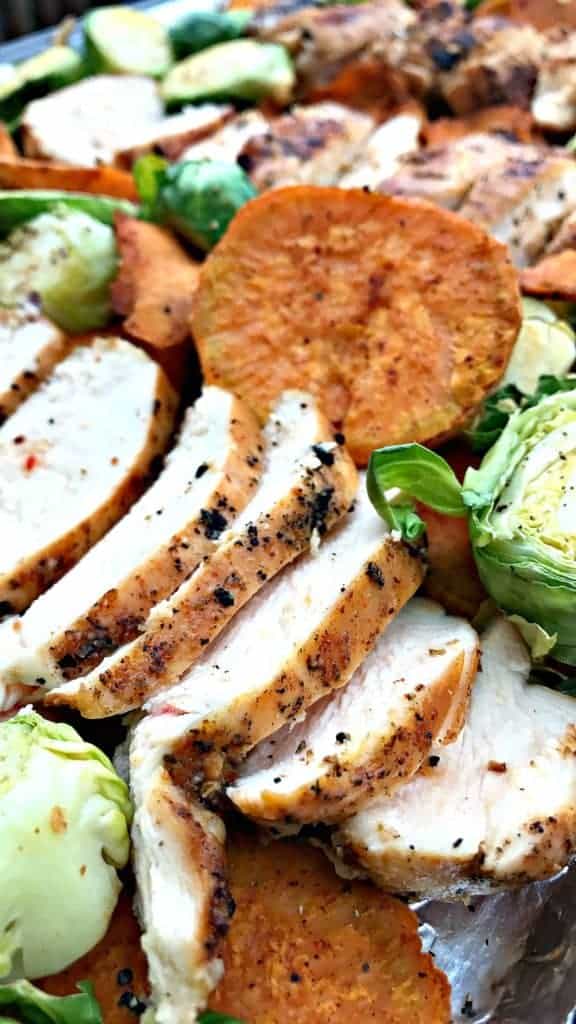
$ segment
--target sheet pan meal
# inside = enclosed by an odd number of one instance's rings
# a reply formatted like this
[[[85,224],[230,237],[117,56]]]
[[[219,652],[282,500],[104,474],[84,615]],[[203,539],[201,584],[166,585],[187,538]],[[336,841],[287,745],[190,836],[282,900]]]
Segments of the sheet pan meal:
[[[551,878],[567,867],[576,848],[576,344],[571,322],[576,314],[576,31],[570,4],[405,5],[401,0],[369,0],[361,4],[191,10],[171,27],[124,6],[96,10],[83,21],[84,51],[69,47],[65,26],[47,51],[1,73],[0,184],[0,1020],[38,1024],[192,1024],[361,1024],[439,1024],[474,1016],[473,1006],[451,1006],[449,981],[421,945],[411,899],[461,900]]]

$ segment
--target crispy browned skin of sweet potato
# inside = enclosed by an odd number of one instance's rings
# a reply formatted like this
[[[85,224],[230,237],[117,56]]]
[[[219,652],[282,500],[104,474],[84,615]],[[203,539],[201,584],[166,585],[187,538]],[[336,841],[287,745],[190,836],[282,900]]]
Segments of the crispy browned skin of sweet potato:
[[[132,176],[125,171],[113,167],[105,166],[93,168],[68,166],[41,160],[26,159],[8,151],[0,141],[0,189],[59,190],[104,195],[136,201],[138,197]]]
[[[519,22],[531,24],[541,30],[562,26],[570,28],[576,28],[576,4],[570,0],[485,0],[476,9],[476,15],[480,17],[487,15],[495,15],[507,17]]]
[[[529,111],[516,106],[497,106],[486,108],[465,116],[452,118],[442,118],[428,123],[424,130],[425,141],[427,146],[433,147],[446,145],[468,134],[480,132],[499,132],[516,141],[529,143],[534,141],[533,119]]]
[[[576,300],[576,250],[566,250],[559,253],[546,257],[533,267],[524,269],[520,277],[522,290],[524,294],[572,301]]]
[[[212,1009],[231,1014],[251,1024],[361,1024],[372,1020],[382,1024],[443,1024],[450,1019],[448,982],[429,956],[422,954],[415,915],[403,904],[366,883],[342,881],[321,852],[296,841],[284,841],[263,847],[249,837],[235,837],[229,853],[231,890],[237,905],[224,953],[225,977],[210,1003]]]
[[[335,427],[343,431],[357,463],[363,466],[376,446],[415,441],[434,443],[459,431],[502,376],[520,325],[519,285],[505,248],[476,226],[454,214],[424,202],[336,188],[301,186],[272,191],[245,205],[202,268],[192,327],[206,381],[233,389],[264,419],[276,395],[285,388],[302,387],[315,393]]]
[[[172,347],[184,341],[189,333],[189,322],[198,282],[199,267],[170,232],[154,224],[132,218],[123,213],[116,216],[116,234],[121,260],[119,272],[112,286],[112,300],[115,311],[125,317],[124,328],[129,335],[156,348]]]

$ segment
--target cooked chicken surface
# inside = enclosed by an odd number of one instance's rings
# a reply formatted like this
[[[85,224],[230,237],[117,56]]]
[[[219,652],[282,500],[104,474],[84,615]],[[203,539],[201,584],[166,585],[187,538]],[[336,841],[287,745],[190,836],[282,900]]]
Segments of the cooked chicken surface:
[[[420,893],[441,898],[486,892],[499,887],[517,885],[552,876],[566,865],[576,848],[576,707],[574,699],[528,682],[531,660],[515,627],[501,618],[489,627],[482,640],[481,668],[474,687],[469,718],[456,743],[439,749],[423,771],[390,798],[378,796],[342,827],[337,844],[352,856],[387,890]]]
[[[576,249],[576,210],[562,221],[558,229],[547,246],[545,252],[546,255],[553,255],[572,249]]]
[[[446,615],[439,604],[414,597],[393,621],[345,687],[315,704],[300,723],[287,725],[254,750],[242,765],[237,779],[227,792],[241,812],[265,822],[286,818],[291,822],[338,821],[352,813],[368,796],[383,791],[390,793],[416,773],[435,742],[452,743],[462,727],[476,670],[478,641],[475,633],[465,620]]]
[[[160,367],[130,343],[113,338],[95,340],[91,345],[77,348],[55,367],[49,379],[16,410],[0,429],[0,534],[2,538],[2,562],[0,566],[0,607],[4,614],[21,610],[67,570],[116,522],[140,493],[154,460],[163,450],[172,429],[176,399]]]
[[[237,115],[208,137],[186,148],[181,155],[180,160],[198,160],[205,159],[235,162],[245,145],[252,139],[265,134],[269,131],[270,121],[258,110],[248,110]]]
[[[217,131],[233,116],[234,108],[229,105],[208,103],[186,108],[181,112],[138,127],[134,132],[128,130],[123,147],[115,152],[115,163],[130,170],[139,157],[151,152],[175,161],[179,159],[184,151],[195,143]]]
[[[377,128],[362,145],[360,152],[348,168],[340,177],[338,184],[345,188],[367,187],[374,188],[397,171],[401,163],[401,158],[413,153],[419,148],[419,138],[423,118],[416,113],[407,112],[396,115]]]
[[[90,166],[114,163],[115,153],[125,148],[127,140],[162,120],[164,112],[155,81],[146,77],[101,75],[88,78],[28,104],[22,119],[22,132],[25,152],[28,156],[45,158],[75,165]]]
[[[41,317],[35,307],[29,309],[0,311],[0,425],[40,384],[59,360],[66,354],[68,343],[61,331],[47,320]]]
[[[221,535],[219,545],[208,560],[167,599],[152,610],[141,637],[111,655],[98,669],[51,693],[49,701],[71,703],[89,717],[99,717],[138,707],[160,688],[175,682],[194,662],[225,625],[263,584],[320,536],[346,513],[356,493],[357,474],[347,450],[332,440],[332,429],[314,401],[302,392],[287,392],[273,409],[264,433],[265,450],[250,458],[255,486],[253,497],[229,530]]]
[[[33,604],[19,621],[19,648],[12,661],[0,659],[0,675],[5,682],[33,685],[41,677],[50,688],[90,670],[115,648],[135,637],[155,604],[169,596],[215,547],[219,538],[249,500],[257,484],[261,433],[251,412],[229,392],[208,386],[194,407],[189,409],[177,440],[158,479],[124,517],[63,578]]]
[[[496,135],[485,133],[473,133],[455,141],[449,145],[419,150],[401,160],[397,172],[390,178],[386,179],[379,184],[378,191],[389,194],[427,199],[449,209],[457,209],[476,180],[483,172],[497,167],[520,147]],[[531,154],[533,148],[527,147]]]
[[[576,130],[576,32],[563,29],[550,31],[545,45],[544,56],[531,108],[535,122],[544,129],[562,132]]]
[[[532,147],[517,147],[516,153],[512,153],[504,162],[486,170],[476,182],[459,211],[465,217],[485,228],[500,241],[508,245],[513,262],[521,268],[534,263],[543,252],[549,240],[560,224],[576,207],[576,162],[558,151],[542,151],[534,153]]]
[[[374,126],[372,117],[335,103],[326,102],[305,107],[296,107],[291,113],[271,120],[268,131],[249,140],[239,154],[238,161],[250,176],[255,187],[260,190],[296,184],[335,185],[343,168],[352,162],[362,149]]]

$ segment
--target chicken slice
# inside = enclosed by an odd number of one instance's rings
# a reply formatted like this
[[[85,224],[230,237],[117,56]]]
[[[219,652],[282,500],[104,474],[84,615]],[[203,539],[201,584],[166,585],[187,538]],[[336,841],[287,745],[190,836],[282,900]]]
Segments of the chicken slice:
[[[163,105],[155,82],[148,77],[100,75],[88,78],[29,104],[23,116],[21,128],[25,153],[29,156],[45,158],[79,166],[94,166],[113,163],[117,152],[124,148],[127,140],[149,128],[152,124],[161,122],[164,115]]]
[[[576,249],[576,211],[574,211],[563,220],[558,229],[547,246],[545,252],[546,255],[554,255],[572,249]]]
[[[513,262],[521,268],[536,262],[560,223],[576,206],[576,163],[561,152],[551,151],[530,152],[531,147],[518,147],[517,152],[479,177],[459,211],[463,216],[488,230],[495,238],[508,245]]]
[[[208,137],[190,146],[181,154],[180,159],[184,161],[191,160],[217,160],[234,163],[244,147],[250,140],[267,133],[270,127],[270,121],[259,110],[249,110],[236,116]]]
[[[463,725],[477,665],[478,636],[465,620],[446,615],[441,606],[427,599],[413,598],[393,621],[345,687],[315,703],[302,723],[288,725],[256,748],[241,766],[238,777],[227,793],[241,812],[264,822],[286,819],[292,822],[337,821],[351,815],[368,796],[381,791],[392,792],[418,770],[435,742],[452,743]]]
[[[96,339],[90,346],[77,348],[55,367],[49,379],[16,410],[0,429],[0,476],[3,484],[0,505],[0,533],[2,537],[2,556],[0,564],[0,609],[3,614],[23,610],[39,594],[66,572],[122,515],[142,491],[148,473],[165,446],[173,426],[176,399],[161,369],[140,350],[118,338]]]
[[[545,49],[545,54],[532,103],[532,113],[536,124],[545,129],[560,132],[576,130],[576,32],[560,28],[551,32],[548,37]]]
[[[105,655],[137,635],[154,604],[169,596],[213,549],[224,530],[248,501],[257,484],[261,433],[251,412],[230,393],[216,387],[207,387],[194,407],[188,411],[182,429],[158,479],[124,517],[66,575],[30,607],[20,620],[18,636],[20,648],[11,660],[0,662],[0,672],[5,682],[33,685],[40,677],[50,688],[83,674],[100,663]]]
[[[487,630],[482,641],[482,666],[474,688],[469,719],[457,741],[430,758],[428,767],[390,798],[378,797],[342,826],[338,842],[347,855],[353,854],[372,877],[390,891],[408,891],[443,898],[486,892],[499,887],[513,886],[553,876],[567,864],[576,847],[576,702],[571,698],[529,682],[530,661],[522,640],[512,625],[501,618]]]
[[[419,148],[419,137],[424,119],[419,114],[407,112],[396,115],[378,127],[365,142],[360,153],[342,175],[337,183],[344,188],[368,187],[375,188],[384,180],[395,174],[401,164],[401,158],[413,153]]]
[[[457,31],[454,37],[452,50],[448,44],[445,52],[447,57],[440,66],[438,84],[441,94],[456,114],[465,114],[481,108],[505,103],[529,109],[544,53],[545,38],[532,25],[515,23],[499,17],[478,17],[470,20],[465,31]]]
[[[259,191],[294,184],[332,185],[337,183],[340,173],[357,155],[374,127],[374,120],[369,116],[336,103],[326,102],[305,107],[297,107],[289,114],[273,119],[266,134],[255,136],[246,143],[238,157],[238,162],[250,176],[254,185]]]
[[[38,386],[46,377],[55,365],[67,352],[69,344],[60,330],[47,320],[40,316],[36,307],[28,309],[11,310],[5,309],[0,311],[0,425]]]
[[[142,635],[110,656],[95,671],[51,692],[48,702],[72,704],[88,717],[101,717],[139,706],[161,687],[174,683],[192,665],[213,638],[264,583],[342,517],[353,500],[357,484],[357,474],[347,451],[333,440],[331,427],[312,399],[301,392],[287,392],[273,409],[264,433],[266,446],[262,464],[253,458],[255,481],[263,471],[251,500],[229,530],[222,534],[216,551],[167,600],[155,606],[146,623]]]
[[[444,146],[420,150],[402,159],[395,174],[379,183],[378,191],[387,194],[427,199],[448,209],[457,209],[479,175],[493,167],[497,167],[512,153],[526,148],[531,155],[537,152],[530,147],[519,147],[497,135],[485,133],[473,133]]]
[[[149,153],[154,153],[173,161],[178,161],[186,149],[216,132],[228,122],[234,113],[234,109],[231,105],[205,103],[195,107],[187,107],[181,112],[139,127],[133,133],[129,132],[122,147],[115,152],[115,164],[130,170],[138,158]]]
[[[159,1024],[189,1024],[221,976],[220,945],[232,907],[228,904],[221,823],[205,810],[208,795],[220,786],[224,763],[242,755],[286,721],[295,719],[320,695],[345,684],[381,632],[417,587],[423,573],[419,558],[391,535],[363,493],[353,513],[323,541],[318,551],[304,556],[285,570],[235,618],[228,629],[182,681],[152,700],[149,714],[133,730],[129,766],[136,808],[134,842],[135,859],[154,1002]],[[182,806],[182,793],[186,792],[189,800]]]

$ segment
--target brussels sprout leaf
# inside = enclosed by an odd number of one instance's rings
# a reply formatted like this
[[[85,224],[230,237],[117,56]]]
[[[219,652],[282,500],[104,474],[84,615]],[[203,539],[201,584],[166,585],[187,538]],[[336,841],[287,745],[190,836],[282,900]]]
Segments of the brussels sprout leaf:
[[[236,1018],[231,1017],[227,1015],[212,1011],[207,1011],[201,1014],[198,1019],[200,1024],[243,1024],[243,1022]]]
[[[547,665],[538,664],[533,666],[529,678],[530,683],[544,686],[555,690],[567,696],[576,697],[576,676],[570,676],[566,674],[558,668]]]
[[[79,993],[64,997],[51,996],[26,981],[19,981],[10,984],[0,985],[0,1008],[5,1009],[6,1015],[0,1009],[0,1021],[19,1021],[23,1024],[103,1024],[101,1010],[95,997],[91,983],[82,981],[78,986]]]
[[[495,443],[514,413],[535,406],[544,398],[561,391],[576,390],[576,376],[557,377],[545,375],[540,377],[536,391],[531,395],[524,395],[512,383],[495,391],[485,402],[483,410],[472,429],[467,434],[473,451],[481,453],[487,451]]]
[[[133,176],[141,203],[141,214],[144,219],[151,220],[155,219],[155,212],[161,189],[165,179],[165,174],[169,164],[166,160],[154,154],[150,154],[140,157],[136,162],[133,169]]]
[[[381,517],[394,529],[399,530],[405,540],[415,541],[424,531],[424,524],[411,503],[404,499],[417,500],[431,508],[447,515],[457,517],[467,515],[461,496],[461,487],[452,469],[442,457],[421,445],[415,443],[388,447],[374,451],[370,457],[367,479],[367,487],[370,500]],[[401,493],[398,498],[392,497],[385,492],[398,487]]]

